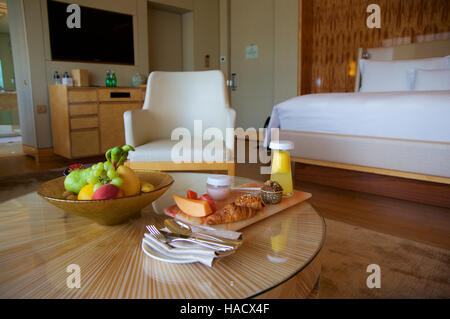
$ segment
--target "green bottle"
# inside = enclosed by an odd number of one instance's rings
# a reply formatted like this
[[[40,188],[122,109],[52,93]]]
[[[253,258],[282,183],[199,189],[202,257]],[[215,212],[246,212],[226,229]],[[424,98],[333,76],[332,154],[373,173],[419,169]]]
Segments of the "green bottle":
[[[112,86],[111,77],[111,73],[110,69],[107,69],[106,72],[106,79],[105,81],[106,87],[110,87]]]
[[[111,85],[112,84],[111,86],[113,87],[117,87],[118,86],[117,83],[117,79],[114,71],[112,74],[112,78],[111,83],[112,81]]]

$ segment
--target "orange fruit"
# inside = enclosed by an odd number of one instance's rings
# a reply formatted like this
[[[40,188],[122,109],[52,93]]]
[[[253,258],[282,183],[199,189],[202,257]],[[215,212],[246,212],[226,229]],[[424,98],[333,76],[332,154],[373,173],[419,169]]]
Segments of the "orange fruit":
[[[94,184],[87,184],[82,188],[78,194],[77,200],[91,200],[94,193]]]

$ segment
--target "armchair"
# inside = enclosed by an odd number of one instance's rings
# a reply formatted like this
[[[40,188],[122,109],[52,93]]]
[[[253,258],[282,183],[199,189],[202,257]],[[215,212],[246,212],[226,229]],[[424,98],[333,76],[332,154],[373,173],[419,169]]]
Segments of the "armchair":
[[[234,134],[236,113],[230,106],[224,73],[220,71],[202,71],[198,72],[152,72],[148,79],[145,101],[142,109],[124,112],[125,137],[126,143],[135,147],[135,152],[130,152],[126,165],[136,170],[226,170],[230,176],[235,174],[234,151]],[[181,140],[188,138],[189,149],[184,148],[179,152]],[[174,159],[174,154],[179,154],[183,156],[182,160]],[[204,156],[208,151],[214,158]],[[180,135],[180,131],[188,134]],[[219,133],[211,136],[211,132]]]

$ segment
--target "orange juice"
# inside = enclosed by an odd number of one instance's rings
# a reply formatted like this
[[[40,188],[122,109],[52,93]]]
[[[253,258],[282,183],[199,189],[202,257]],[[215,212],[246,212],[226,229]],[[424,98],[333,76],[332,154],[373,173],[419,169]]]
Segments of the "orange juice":
[[[279,183],[283,189],[283,196],[291,196],[293,193],[293,187],[291,170],[290,155],[289,150],[293,148],[292,142],[282,141],[278,142],[271,142],[270,147],[273,152],[272,164],[271,173],[271,180]]]

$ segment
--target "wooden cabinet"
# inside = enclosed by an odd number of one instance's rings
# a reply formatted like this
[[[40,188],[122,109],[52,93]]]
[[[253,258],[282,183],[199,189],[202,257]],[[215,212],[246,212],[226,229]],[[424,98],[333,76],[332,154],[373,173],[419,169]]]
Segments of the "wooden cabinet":
[[[112,147],[119,145],[123,145],[125,141],[125,130],[124,126],[123,113],[128,110],[136,110],[142,108],[142,103],[109,103],[101,102],[99,105],[99,118],[101,123],[107,123],[107,125],[102,125],[100,128],[101,152],[105,152]],[[122,144],[116,142],[118,141],[123,141]]]
[[[123,113],[128,110],[136,110],[142,108],[145,94],[145,88],[107,88],[85,87],[68,87],[64,85],[50,85],[50,108],[52,123],[53,145],[54,153],[67,158],[79,158],[104,154],[111,147],[125,144]]]

